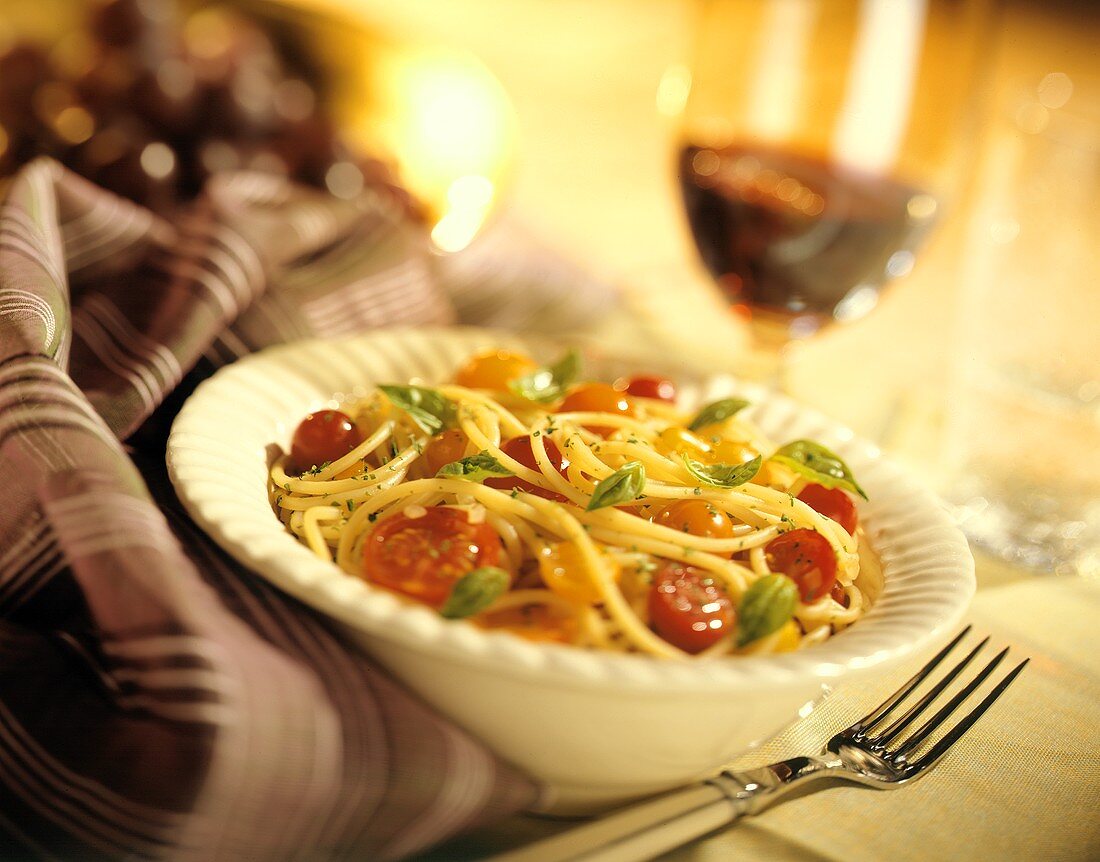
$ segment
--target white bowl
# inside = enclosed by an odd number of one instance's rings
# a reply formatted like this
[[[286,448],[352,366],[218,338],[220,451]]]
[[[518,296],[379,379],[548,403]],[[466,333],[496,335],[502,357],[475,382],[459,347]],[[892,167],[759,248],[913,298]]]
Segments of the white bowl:
[[[883,564],[885,590],[865,617],[824,644],[793,653],[681,663],[527,641],[501,632],[487,632],[402,601],[320,560],[285,531],[267,503],[266,482],[271,444],[287,447],[296,424],[305,414],[366,392],[374,383],[445,380],[469,353],[494,345],[526,350],[540,359],[555,358],[563,346],[481,329],[386,330],[338,341],[309,340],[269,349],[227,366],[201,385],[180,411],[168,442],[168,469],[179,496],[194,519],[231,555],[287,592],[338,620],[349,634],[425,700],[547,786],[541,809],[564,813],[589,810],[672,787],[708,773],[809,711],[826,690],[859,675],[864,686],[908,655],[931,650],[955,630],[974,591],[973,561],[965,540],[934,496],[842,426],[789,400],[724,378],[679,380],[684,398],[702,401],[737,391],[754,401],[745,414],[779,442],[806,437],[832,447],[849,463],[871,500],[860,505],[860,519]],[[662,370],[657,360],[588,355],[585,369],[592,378]]]

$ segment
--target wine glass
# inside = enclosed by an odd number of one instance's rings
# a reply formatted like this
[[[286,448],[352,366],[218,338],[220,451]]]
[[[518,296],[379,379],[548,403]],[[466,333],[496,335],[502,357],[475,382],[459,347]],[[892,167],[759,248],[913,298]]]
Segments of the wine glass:
[[[982,4],[932,0],[702,0],[682,120],[678,172],[686,218],[700,258],[733,311],[744,319],[771,368],[771,383],[783,389],[782,375],[790,345],[832,323],[854,321],[874,309],[883,284],[912,270],[916,249],[940,216],[959,180],[988,17]]]

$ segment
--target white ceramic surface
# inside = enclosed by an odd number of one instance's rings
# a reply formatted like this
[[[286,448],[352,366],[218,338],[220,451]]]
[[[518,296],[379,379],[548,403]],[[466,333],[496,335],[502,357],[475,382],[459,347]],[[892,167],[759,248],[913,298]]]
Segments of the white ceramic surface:
[[[168,468],[179,496],[195,520],[231,554],[287,592],[334,617],[381,662],[429,702],[548,786],[543,808],[564,812],[588,809],[668,788],[704,774],[779,730],[831,688],[859,673],[864,684],[913,652],[926,652],[954,632],[974,591],[973,561],[965,540],[937,499],[868,444],[822,415],[726,378],[679,380],[683,399],[701,402],[736,391],[754,401],[745,414],[779,442],[806,436],[828,445],[846,459],[871,499],[859,506],[862,522],[883,563],[885,591],[865,618],[822,645],[791,654],[697,662],[673,662],[538,643],[444,619],[428,609],[400,601],[320,560],[285,531],[269,507],[265,489],[270,446],[286,447],[299,420],[309,412],[366,392],[374,383],[445,380],[468,354],[491,345],[525,349],[541,360],[556,358],[563,346],[482,330],[386,330],[338,341],[305,341],[269,349],[222,369],[198,388],[177,416],[168,444]],[[586,355],[586,376],[609,379],[624,373],[664,370],[658,360]]]

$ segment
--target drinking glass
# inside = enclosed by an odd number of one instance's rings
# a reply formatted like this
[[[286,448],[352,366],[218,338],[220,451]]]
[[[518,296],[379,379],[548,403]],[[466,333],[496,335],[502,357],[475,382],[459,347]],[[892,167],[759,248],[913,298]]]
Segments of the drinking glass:
[[[690,89],[682,115],[678,170],[687,222],[701,260],[734,313],[745,319],[765,356],[772,359],[772,382],[780,386],[786,347],[832,323],[857,320],[875,308],[883,284],[912,270],[917,248],[952,197],[960,176],[988,19],[984,3],[911,0],[705,0],[700,4],[696,44],[690,68]]]

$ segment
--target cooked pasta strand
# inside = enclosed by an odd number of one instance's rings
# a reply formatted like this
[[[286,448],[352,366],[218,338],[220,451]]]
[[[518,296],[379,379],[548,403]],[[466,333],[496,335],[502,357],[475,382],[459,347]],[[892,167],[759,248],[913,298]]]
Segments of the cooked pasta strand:
[[[416,524],[439,505],[465,513],[465,522],[493,536],[488,558],[507,571],[513,584],[473,617],[474,623],[599,649],[634,652],[675,660],[765,653],[817,644],[860,618],[881,591],[881,570],[860,529],[853,535],[796,497],[809,479],[765,458],[777,447],[739,413],[694,433],[686,431],[695,414],[656,399],[636,399],[633,415],[593,411],[561,413],[514,395],[445,384],[434,390],[454,408],[446,420],[462,437],[445,452],[465,452],[475,468],[508,478],[503,489],[451,475],[437,475],[425,452],[432,442],[417,421],[377,392],[347,407],[367,436],[344,456],[298,475],[288,471],[286,457],[276,459],[270,469],[269,500],[283,522],[311,551],[353,576],[373,579],[366,556],[424,546],[426,554],[457,560],[480,560],[481,546],[426,543]],[[835,565],[834,589],[812,603],[799,602],[786,626],[760,634],[743,648],[734,639],[742,596],[778,565],[769,548],[776,538],[793,530],[813,531],[817,545],[831,550]],[[730,600],[729,634],[683,649],[664,635],[653,592],[671,577],[685,578]],[[760,452],[767,463],[757,476],[732,488],[698,478],[722,451],[745,452]],[[730,522],[726,533],[684,532],[654,518],[667,505],[688,506],[694,500]],[[627,464],[640,464],[645,479],[616,491],[611,503],[589,511],[594,497],[622,475]],[[526,464],[509,455],[516,437],[526,437],[532,459]],[[408,557],[409,572],[448,571],[443,563],[424,565]],[[392,520],[394,530],[376,542],[366,542],[374,529]],[[473,569],[473,562],[462,562],[454,577]],[[694,448],[676,449],[678,439]]]

